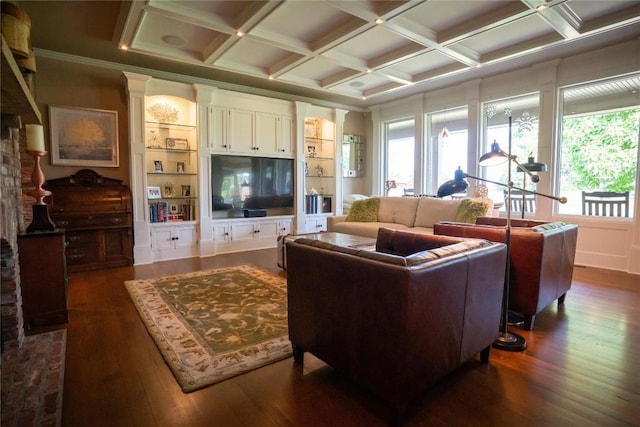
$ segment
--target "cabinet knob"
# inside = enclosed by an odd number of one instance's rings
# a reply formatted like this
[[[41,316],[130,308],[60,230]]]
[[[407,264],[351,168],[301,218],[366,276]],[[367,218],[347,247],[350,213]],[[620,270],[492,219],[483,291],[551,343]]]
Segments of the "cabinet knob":
[[[229,236],[229,233],[227,232],[224,233],[225,236]]]
[[[56,224],[61,227],[66,226],[70,223],[67,221],[56,221]]]
[[[284,152],[285,152],[285,149],[282,149],[279,151]]]
[[[227,144],[223,144],[222,146],[223,148],[227,148],[228,147]]]
[[[121,223],[122,222],[122,218],[113,218],[111,219],[112,223],[117,224]]]

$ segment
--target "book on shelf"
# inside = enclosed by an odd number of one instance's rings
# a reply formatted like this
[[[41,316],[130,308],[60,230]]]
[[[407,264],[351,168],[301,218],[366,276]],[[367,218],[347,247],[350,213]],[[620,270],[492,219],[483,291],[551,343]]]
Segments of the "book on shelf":
[[[305,195],[306,203],[306,214],[316,214],[322,211],[322,195],[315,194],[311,195]]]
[[[154,223],[163,222],[167,222],[169,214],[169,207],[167,202],[155,202],[149,204],[149,212],[150,222]]]
[[[166,202],[149,203],[149,217],[151,223],[156,223],[174,221],[191,221],[195,219],[195,206],[191,203],[185,203],[180,206],[180,212],[170,212],[169,204]]]

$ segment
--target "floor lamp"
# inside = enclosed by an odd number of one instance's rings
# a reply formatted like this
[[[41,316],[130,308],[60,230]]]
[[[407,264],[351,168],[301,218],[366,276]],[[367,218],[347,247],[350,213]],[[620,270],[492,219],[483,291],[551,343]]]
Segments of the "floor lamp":
[[[563,197],[558,197],[520,188],[514,187],[511,178],[511,162],[513,161],[520,166],[520,165],[511,154],[511,130],[512,122],[511,115],[508,113],[509,125],[509,146],[507,154],[501,150],[497,142],[492,143],[491,151],[483,155],[479,160],[480,166],[490,166],[500,164],[508,160],[509,166],[507,184],[465,174],[460,168],[456,169],[454,180],[447,181],[438,188],[437,197],[443,197],[467,190],[468,184],[464,178],[470,178],[498,185],[507,188],[507,201],[505,235],[505,243],[507,247],[507,259],[505,269],[505,279],[503,289],[503,304],[498,339],[494,342],[493,347],[499,349],[509,351],[523,351],[526,347],[526,340],[521,336],[508,331],[508,313],[510,273],[511,222],[511,190],[516,189],[530,194],[539,195],[564,203],[568,200]],[[539,181],[539,177],[526,170],[534,182]]]
[[[523,180],[522,187],[525,188],[527,175],[529,175],[534,183],[538,183],[539,179],[535,179],[532,177],[537,176],[530,173],[533,172],[547,172],[547,165],[539,162],[535,162],[534,158],[531,154],[528,158],[527,163],[521,164],[518,165],[518,171],[523,172]],[[526,192],[522,192],[522,197],[521,218],[524,219],[525,215]]]

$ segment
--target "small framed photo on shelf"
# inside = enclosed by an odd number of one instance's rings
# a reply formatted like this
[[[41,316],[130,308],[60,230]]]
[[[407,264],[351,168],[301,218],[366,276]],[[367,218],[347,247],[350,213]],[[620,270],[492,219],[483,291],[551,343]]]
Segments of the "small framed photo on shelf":
[[[181,161],[178,161],[176,167],[176,172],[179,173],[185,173],[185,162]]]
[[[182,196],[185,197],[191,197],[191,186],[189,185],[182,185]]]
[[[307,145],[307,153],[308,157],[312,158],[316,156],[316,149],[315,145]]]
[[[159,172],[163,172],[163,164],[161,160],[155,160],[153,161],[154,167],[154,172],[158,173]]]
[[[150,130],[147,136],[147,148],[155,149],[159,149],[163,148],[161,144],[161,139],[157,132],[154,130]]]
[[[157,199],[162,198],[160,187],[156,186],[151,186],[147,187],[147,195],[148,199]]]
[[[169,182],[166,182],[162,184],[162,193],[165,198],[173,197],[174,195],[174,189],[173,184]]]
[[[189,144],[187,139],[181,138],[166,138],[166,145],[168,149],[184,150],[188,150],[189,148]]]
[[[178,205],[174,204],[171,204],[169,208],[171,214],[178,214],[179,212],[179,210]]]

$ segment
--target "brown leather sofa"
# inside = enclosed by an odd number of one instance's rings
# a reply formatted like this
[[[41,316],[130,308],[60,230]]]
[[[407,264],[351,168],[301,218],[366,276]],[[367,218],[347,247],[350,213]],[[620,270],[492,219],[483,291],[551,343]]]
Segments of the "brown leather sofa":
[[[536,314],[557,299],[559,304],[563,303],[567,292],[571,286],[577,239],[578,226],[574,224],[541,222],[532,220],[512,219],[511,238],[511,260],[509,298],[509,309],[524,315],[524,330],[532,330]],[[496,242],[505,242],[506,230],[506,219],[494,217],[482,217],[477,219],[475,225],[459,223],[442,222],[434,225],[434,233],[440,235],[487,239]]]
[[[310,352],[353,380],[371,390],[401,411],[419,394],[479,352],[483,362],[488,361],[491,344],[498,336],[507,246],[481,240],[419,234],[382,228],[379,232],[375,251],[335,245],[327,242],[302,238],[287,243],[287,266],[289,333],[296,361],[302,364],[304,352]]]

